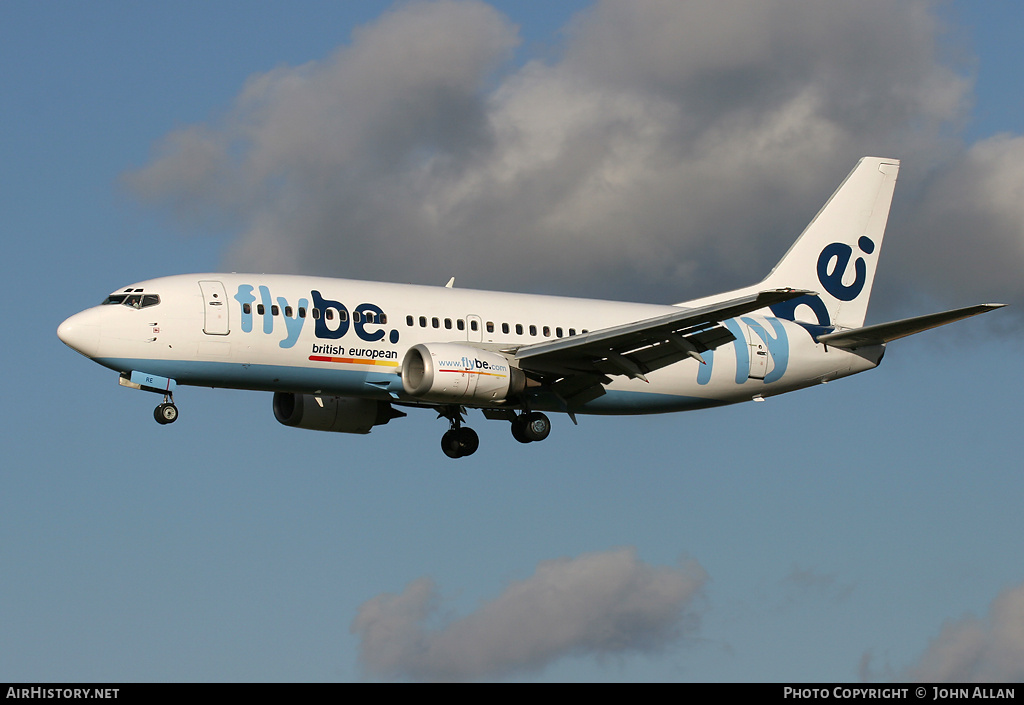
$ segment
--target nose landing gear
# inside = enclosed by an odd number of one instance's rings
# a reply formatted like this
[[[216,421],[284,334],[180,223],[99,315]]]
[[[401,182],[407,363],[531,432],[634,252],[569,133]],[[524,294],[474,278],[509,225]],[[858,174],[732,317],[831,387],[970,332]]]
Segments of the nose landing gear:
[[[165,395],[164,402],[158,405],[154,411],[154,417],[157,422],[162,425],[170,424],[177,420],[178,416],[178,411],[170,395]]]
[[[154,418],[161,426],[172,423],[178,419],[178,411],[173,402],[173,393],[176,383],[174,379],[143,372],[137,370],[130,372],[121,372],[119,379],[119,384],[124,387],[151,392],[163,395],[163,402],[154,409]]]

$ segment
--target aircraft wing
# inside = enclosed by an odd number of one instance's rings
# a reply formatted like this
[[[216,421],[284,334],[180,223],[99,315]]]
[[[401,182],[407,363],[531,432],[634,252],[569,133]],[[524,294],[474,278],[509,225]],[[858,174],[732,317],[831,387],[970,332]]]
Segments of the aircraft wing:
[[[730,342],[736,337],[720,323],[725,320],[810,293],[804,290],[781,289],[765,291],[693,309],[682,309],[665,315],[555,340],[520,347],[514,354],[515,362],[525,371],[558,379],[553,388],[565,400],[588,389],[611,382],[609,375],[622,375],[646,381],[645,374],[690,357],[703,362],[700,353]]]
[[[824,344],[851,350],[856,348],[885,343],[920,332],[966,318],[988,312],[1005,306],[1005,304],[987,303],[953,310],[848,330],[839,331],[823,335],[817,337],[817,341]]]

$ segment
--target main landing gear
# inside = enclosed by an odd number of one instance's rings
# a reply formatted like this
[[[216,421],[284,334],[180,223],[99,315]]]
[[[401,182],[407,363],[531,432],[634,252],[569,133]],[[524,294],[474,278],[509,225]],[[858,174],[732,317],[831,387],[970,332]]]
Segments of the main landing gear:
[[[479,436],[472,428],[461,426],[463,413],[460,406],[446,407],[440,412],[440,416],[448,418],[451,429],[444,433],[441,440],[441,447],[446,456],[453,459],[471,455],[479,448]]]
[[[439,411],[439,417],[448,418],[451,428],[442,436],[441,447],[446,456],[454,459],[472,455],[479,448],[479,438],[477,433],[472,429],[462,425],[464,412],[461,406],[446,406]],[[513,437],[522,444],[545,440],[551,432],[551,422],[545,414],[538,412],[524,412],[512,418],[511,429]]]
[[[511,431],[514,438],[521,443],[529,443],[546,439],[551,431],[550,421],[546,415],[540,412],[524,412],[513,419],[511,423]]]
[[[177,420],[178,416],[178,412],[177,408],[174,404],[171,395],[164,395],[164,402],[158,405],[154,411],[154,417],[157,422],[162,425],[170,424]]]

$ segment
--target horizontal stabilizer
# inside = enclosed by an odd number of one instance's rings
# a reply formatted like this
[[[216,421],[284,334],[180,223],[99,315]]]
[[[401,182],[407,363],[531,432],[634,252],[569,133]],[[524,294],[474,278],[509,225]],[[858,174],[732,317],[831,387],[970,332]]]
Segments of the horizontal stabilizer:
[[[1006,304],[988,303],[886,323],[826,334],[817,337],[817,341],[824,344],[845,349],[852,349],[884,343],[1003,307]]]

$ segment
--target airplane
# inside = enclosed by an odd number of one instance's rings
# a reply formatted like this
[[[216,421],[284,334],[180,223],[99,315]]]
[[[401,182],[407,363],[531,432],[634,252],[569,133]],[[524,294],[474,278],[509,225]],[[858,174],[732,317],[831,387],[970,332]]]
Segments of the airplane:
[[[988,303],[876,325],[863,326],[899,167],[898,159],[863,157],[767,277],[755,285],[670,306],[461,289],[451,280],[443,287],[302,276],[220,273],[168,276],[135,283],[111,293],[102,303],[70,317],[58,326],[58,337],[71,348],[119,374],[120,385],[164,395],[153,415],[163,425],[179,417],[173,395],[179,385],[273,391],[272,411],[279,422],[291,427],[362,435],[407,413],[400,409],[431,408],[449,423],[440,445],[450,459],[471,456],[480,445],[477,433],[464,424],[466,409],[481,409],[485,418],[509,421],[513,438],[523,444],[545,440],[552,427],[546,412],[567,414],[575,425],[578,415],[648,414],[700,409],[753,400],[825,383],[876,367],[893,340],[999,308],[1004,304]]]

